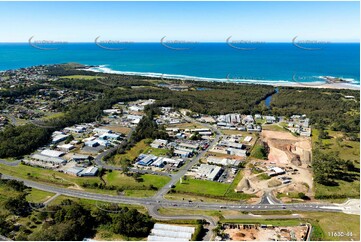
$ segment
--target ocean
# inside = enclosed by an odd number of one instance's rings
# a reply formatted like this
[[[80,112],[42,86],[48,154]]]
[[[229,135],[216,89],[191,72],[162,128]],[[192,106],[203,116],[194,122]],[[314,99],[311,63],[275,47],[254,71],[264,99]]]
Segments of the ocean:
[[[0,70],[14,69],[38,65],[74,62],[89,65],[96,65],[95,71],[141,75],[204,80],[277,84],[296,82],[319,82],[324,80],[320,77],[326,76],[342,78],[354,85],[360,85],[360,45],[356,43],[328,43],[318,44],[313,47],[308,46],[304,48],[290,43],[258,43],[250,44],[244,49],[245,44],[241,45],[222,43],[180,43],[163,45],[162,43],[132,43],[106,43],[99,45],[92,43],[47,43],[43,44],[15,43],[0,43]]]

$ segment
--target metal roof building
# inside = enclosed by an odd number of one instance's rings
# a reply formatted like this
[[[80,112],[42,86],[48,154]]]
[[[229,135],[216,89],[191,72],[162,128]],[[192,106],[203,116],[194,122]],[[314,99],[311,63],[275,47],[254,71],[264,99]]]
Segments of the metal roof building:
[[[78,175],[81,176],[95,176],[97,174],[98,170],[98,168],[94,166],[89,166],[91,167],[88,167],[82,170]]]
[[[46,156],[55,157],[59,157],[65,154],[64,153],[64,152],[53,150],[46,149],[46,150],[41,151],[41,154]]]
[[[190,241],[195,230],[195,228],[193,227],[181,226],[164,224],[156,223],[153,228],[150,235],[148,237],[148,241]]]
[[[78,167],[72,167],[64,171],[65,174],[74,175],[74,176],[78,176],[79,174],[83,169],[84,168]]]
[[[197,178],[201,178],[213,181],[219,178],[219,176],[223,173],[223,169],[221,167],[214,165],[201,164],[197,171]]]
[[[45,162],[56,164],[62,164],[67,162],[66,160],[58,157],[51,157],[39,154],[35,154],[31,156],[32,159],[40,161]]]

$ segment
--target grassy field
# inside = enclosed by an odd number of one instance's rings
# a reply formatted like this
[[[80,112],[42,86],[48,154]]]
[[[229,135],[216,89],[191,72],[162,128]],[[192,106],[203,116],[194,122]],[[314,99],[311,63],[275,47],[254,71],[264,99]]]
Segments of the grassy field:
[[[129,134],[129,133],[131,130],[131,128],[120,126],[110,125],[108,126],[104,126],[104,128],[111,130],[115,132],[117,132],[121,133],[125,135]]]
[[[29,202],[40,203],[47,201],[50,198],[56,194],[40,190],[33,188],[32,188],[30,193],[28,194],[26,198]]]
[[[182,185],[179,181],[177,184],[175,190],[179,192],[186,192],[199,194],[203,195],[207,195],[220,196],[220,197],[224,196],[229,186],[229,184],[225,184],[217,182],[202,180],[194,179],[190,179],[190,178],[186,180],[183,180]]]
[[[170,150],[159,148],[154,148],[150,147],[144,152],[147,153],[152,154],[158,156],[166,156],[169,151]]]
[[[348,240],[360,241],[360,215],[352,215],[341,213],[321,213],[311,212],[309,213],[302,213],[301,215],[311,221],[316,221],[322,229],[323,233],[323,240],[340,241],[344,240]],[[332,232],[345,232],[343,233],[351,232],[353,236],[335,237],[330,234]]]
[[[71,197],[63,195],[61,195],[59,196],[53,200],[51,202],[49,205],[58,205],[63,201],[67,199],[80,203],[89,208],[93,209],[97,207],[103,208],[110,203],[105,202],[101,202],[93,200],[86,199],[80,198]],[[139,212],[146,213],[147,211],[148,210],[144,207],[139,205],[121,204],[118,204],[118,206],[123,207],[133,208],[138,210]]]
[[[281,127],[276,124],[272,124],[268,125],[263,125],[262,128],[264,130],[279,131],[288,132],[287,130],[282,127]]]
[[[52,113],[44,117],[43,120],[47,121],[46,120],[56,119],[60,119],[64,117],[65,115],[64,113],[60,112],[58,113]]]
[[[103,177],[107,184],[108,185],[113,185],[124,189],[124,194],[128,196],[145,197],[153,196],[156,192],[156,190],[150,188],[151,185],[157,189],[159,189],[164,186],[170,181],[170,177],[147,174],[141,175],[141,179],[144,181],[138,182],[132,177],[127,176],[119,171],[113,171],[108,173]]]
[[[330,138],[328,139],[322,139],[322,144],[320,148],[322,152],[338,152],[341,159],[354,161],[355,166],[359,168],[360,154],[360,143],[356,141],[352,141],[344,140],[342,132],[327,130],[329,134]],[[349,197],[359,197],[360,191],[360,179],[359,179],[352,182],[348,182],[340,180],[337,180],[338,186],[326,186],[316,183],[315,184],[315,190],[316,196],[326,196]],[[318,137],[319,131],[316,129],[312,129],[312,140],[313,148],[315,148],[318,141]],[[359,172],[348,172],[356,175],[359,177]]]
[[[20,194],[20,193],[12,189],[9,189],[7,186],[0,184],[0,212],[4,206],[4,202],[10,197],[15,197]]]
[[[203,128],[205,127],[200,124],[191,122],[192,123],[185,123],[170,125],[167,127],[171,127],[174,128],[172,127],[183,129],[190,129],[199,128]]]
[[[19,166],[13,167],[0,164],[1,173],[15,176],[21,178],[27,179],[43,183],[46,183],[50,185],[66,187],[77,185],[79,186],[85,182],[93,183],[94,182],[100,182],[99,177],[77,177],[69,175],[59,172],[42,168],[34,167],[29,166],[20,164]]]
[[[323,139],[322,141],[322,145],[321,150],[325,152],[330,151],[339,152],[339,155],[341,159],[348,160],[355,160],[359,162],[360,160],[360,142],[342,139],[343,135],[342,132],[327,130],[326,130],[329,134],[330,138],[328,139]],[[312,132],[312,142],[314,146],[317,141],[318,141],[318,136],[319,132],[317,129],[313,129]]]
[[[120,161],[123,159],[128,159],[132,161],[136,158],[142,153],[148,152],[150,148],[151,148],[149,144],[152,142],[152,139],[144,139],[139,142],[124,154],[119,154],[115,155],[113,159],[113,163],[118,164],[120,164]]]
[[[216,199],[233,200],[242,200],[251,198],[252,196],[247,194],[235,193],[234,190],[241,178],[242,174],[239,172],[232,183],[228,184],[211,181],[195,179],[188,178],[187,180],[183,180],[182,185],[179,181],[174,189],[175,192],[178,193],[190,195],[194,194],[195,195],[207,197]]]
[[[258,143],[256,144],[255,144],[251,152],[250,157],[257,158],[255,159],[260,159],[264,160],[267,159],[267,156],[264,149],[264,146]]]
[[[81,188],[82,185],[86,183],[90,184],[97,183],[102,183],[99,177],[77,177],[54,171],[41,168],[32,167],[24,165],[20,165],[16,167],[5,166],[0,164],[1,172],[5,174],[12,175],[17,177],[31,180],[42,183],[45,183],[49,185],[64,187],[71,187],[92,192],[105,194],[116,195],[116,190],[107,190],[91,188]],[[118,171],[114,171],[106,174],[104,178],[108,185],[114,185],[124,189],[125,196],[135,196],[139,197],[146,196],[146,197],[154,195],[156,191],[151,189],[149,185],[153,185],[156,188],[160,188],[169,182],[170,178],[165,176],[161,176],[146,174],[140,177],[144,180],[141,182],[137,182],[134,178],[125,176]]]
[[[201,210],[193,209],[195,210],[190,209],[172,208],[161,208],[157,211],[161,214],[164,215],[177,215],[181,214],[186,215],[205,215],[217,218],[219,218],[222,216],[222,212],[224,211],[209,211]]]
[[[120,165],[121,160],[126,159],[128,159],[132,161],[136,159],[139,155],[143,153],[146,154],[152,154],[158,156],[164,156],[168,153],[168,149],[154,148],[153,148],[149,145],[152,141],[152,139],[144,139],[139,142],[133,147],[125,153],[123,154],[119,154],[115,155],[112,161],[112,163],[117,164],[115,165]]]
[[[232,130],[222,129],[221,132],[226,135],[238,135],[243,134],[243,132],[238,130]]]
[[[86,80],[90,80],[98,78],[104,78],[102,77],[93,76],[81,75],[71,75],[67,76],[62,76],[59,78],[70,79],[77,79]]]
[[[330,196],[350,198],[358,198],[360,194],[360,181],[358,180],[359,181],[348,182],[340,180],[336,181],[340,184],[337,186],[327,186],[316,183],[314,183],[316,195],[319,196]]]

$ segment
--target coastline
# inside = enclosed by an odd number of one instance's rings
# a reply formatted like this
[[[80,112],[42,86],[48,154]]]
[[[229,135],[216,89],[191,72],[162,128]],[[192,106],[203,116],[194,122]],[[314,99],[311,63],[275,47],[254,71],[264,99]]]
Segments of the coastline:
[[[101,73],[115,74],[122,75],[137,76],[144,77],[157,78],[167,80],[192,81],[222,82],[229,83],[247,84],[262,85],[270,85],[276,87],[289,87],[312,88],[337,89],[341,89],[360,90],[360,84],[350,83],[344,82],[340,83],[336,83],[318,82],[319,84],[315,82],[308,84],[308,82],[302,82],[288,81],[280,80],[280,81],[262,80],[234,79],[230,78],[214,78],[198,77],[182,75],[170,74],[154,73],[150,72],[146,73],[140,72],[118,71],[110,69],[104,65],[101,65],[96,67],[92,66],[85,66],[83,70]]]

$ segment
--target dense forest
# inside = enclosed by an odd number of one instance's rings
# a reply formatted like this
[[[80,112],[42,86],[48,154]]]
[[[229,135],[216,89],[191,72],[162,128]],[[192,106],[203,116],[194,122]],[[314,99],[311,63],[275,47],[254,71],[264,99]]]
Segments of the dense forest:
[[[130,209],[113,204],[109,204],[106,208],[90,206],[78,203],[68,199],[64,200],[58,205],[51,205],[44,209],[38,204],[27,202],[26,197],[31,190],[21,182],[10,180],[4,180],[0,179],[0,188],[7,190],[10,195],[6,198],[0,197],[0,203],[1,207],[0,212],[0,234],[16,240],[59,241],[81,241],[85,238],[92,238],[100,227],[115,234],[120,234],[127,238],[132,237],[146,237],[149,233],[154,224],[154,222],[148,215],[141,213],[134,209]],[[19,216],[19,219],[23,221],[30,220],[24,225],[16,225],[8,219],[14,215]]]
[[[310,118],[312,123],[324,127],[345,132],[350,136],[358,137],[360,121],[359,116],[359,96],[357,91],[308,88],[296,88],[282,87],[276,95],[273,86],[261,85],[235,84],[229,83],[166,80],[165,81],[185,84],[191,87],[188,91],[177,92],[155,85],[156,79],[143,77],[108,74],[99,74],[108,85],[104,85],[96,80],[70,79],[60,79],[52,84],[61,88],[79,91],[79,90],[99,93],[99,98],[93,101],[80,104],[69,105],[63,109],[65,116],[59,119],[52,119],[43,126],[52,126],[54,129],[36,128],[30,124],[23,126],[9,127],[0,132],[0,157],[21,156],[30,153],[38,147],[47,143],[50,137],[50,132],[73,124],[93,121],[102,114],[102,110],[110,107],[117,102],[127,102],[142,99],[157,99],[156,103],[151,107],[169,106],[177,108],[187,108],[194,112],[212,115],[238,112],[244,114],[265,113],[288,116],[295,114],[305,114]],[[148,137],[162,137],[163,133],[157,133],[155,124],[146,116],[139,125],[132,139],[135,142],[141,138]],[[49,75],[54,76],[82,75],[97,76],[98,74],[89,71],[73,69],[81,65],[58,65],[49,67]],[[17,90],[7,94],[14,98],[28,93],[31,90]],[[270,109],[264,105],[265,98],[273,94]],[[353,95],[356,99],[345,99],[345,95]],[[138,84],[141,88],[130,88]]]
[[[359,95],[359,91],[349,90],[345,89],[341,90],[329,89],[305,88],[292,88],[282,87],[277,94],[272,97],[271,108],[272,113],[276,115],[290,116],[293,114],[305,114],[310,118],[312,123],[324,126],[329,126],[333,130],[348,132],[354,132],[359,133],[360,127],[359,108],[360,102]],[[356,99],[346,99],[345,96],[354,96]]]

